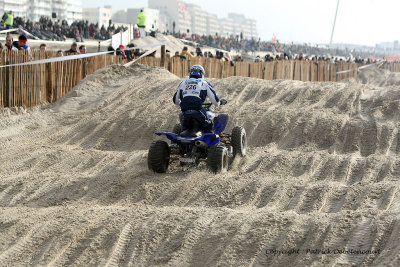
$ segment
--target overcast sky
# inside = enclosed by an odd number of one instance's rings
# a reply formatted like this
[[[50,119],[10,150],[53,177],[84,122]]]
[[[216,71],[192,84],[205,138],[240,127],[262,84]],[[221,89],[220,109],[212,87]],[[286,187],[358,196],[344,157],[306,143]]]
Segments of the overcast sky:
[[[337,0],[210,0],[186,0],[187,3],[196,3],[209,13],[214,13],[220,18],[227,17],[228,12],[240,13],[257,21],[257,31],[262,40],[271,40],[274,32],[278,40],[288,42],[329,43],[336,9]],[[336,25],[333,39],[333,43],[343,43],[362,44],[374,46],[376,43],[400,40],[400,0],[340,0]],[[148,0],[85,0],[82,7],[96,7],[110,5],[116,10],[132,8],[148,7]]]

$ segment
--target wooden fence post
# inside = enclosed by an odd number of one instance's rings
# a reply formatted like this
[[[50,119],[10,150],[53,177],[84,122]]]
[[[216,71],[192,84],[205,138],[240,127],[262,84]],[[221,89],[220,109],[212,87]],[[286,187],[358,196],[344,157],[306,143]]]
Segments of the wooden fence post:
[[[165,56],[166,52],[165,45],[162,45],[161,48],[161,58],[160,67],[165,68]]]
[[[46,85],[46,89],[48,90],[44,90],[47,92],[47,101],[50,103],[52,103],[54,98],[53,96],[52,79],[52,72],[51,63],[46,63],[46,69],[45,67],[46,73],[46,83],[43,83]]]

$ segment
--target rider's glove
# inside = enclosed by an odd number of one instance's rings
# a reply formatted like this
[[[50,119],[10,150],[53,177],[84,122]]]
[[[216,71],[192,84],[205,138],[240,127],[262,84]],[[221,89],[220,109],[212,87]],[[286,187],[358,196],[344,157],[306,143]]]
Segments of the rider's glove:
[[[223,99],[220,100],[220,105],[223,105],[227,104],[227,100]]]

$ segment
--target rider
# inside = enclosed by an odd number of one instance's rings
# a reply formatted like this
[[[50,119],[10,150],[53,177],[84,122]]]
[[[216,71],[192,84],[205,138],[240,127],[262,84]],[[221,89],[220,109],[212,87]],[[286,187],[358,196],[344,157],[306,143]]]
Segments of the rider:
[[[200,65],[193,65],[190,69],[188,78],[181,82],[176,91],[173,97],[174,104],[180,105],[184,117],[182,125],[182,131],[187,130],[191,119],[196,119],[205,133],[212,133],[212,122],[208,119],[207,114],[202,105],[208,95],[211,102],[216,106],[223,105],[228,102],[224,99],[219,100],[210,82],[207,82],[204,78],[205,73],[204,68]]]

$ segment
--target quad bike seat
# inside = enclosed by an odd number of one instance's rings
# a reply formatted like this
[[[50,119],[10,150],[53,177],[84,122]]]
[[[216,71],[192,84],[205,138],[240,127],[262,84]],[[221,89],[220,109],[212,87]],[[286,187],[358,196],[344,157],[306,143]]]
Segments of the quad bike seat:
[[[195,130],[191,129],[187,129],[180,133],[181,138],[182,137],[199,137],[203,134],[201,133],[203,132]]]

